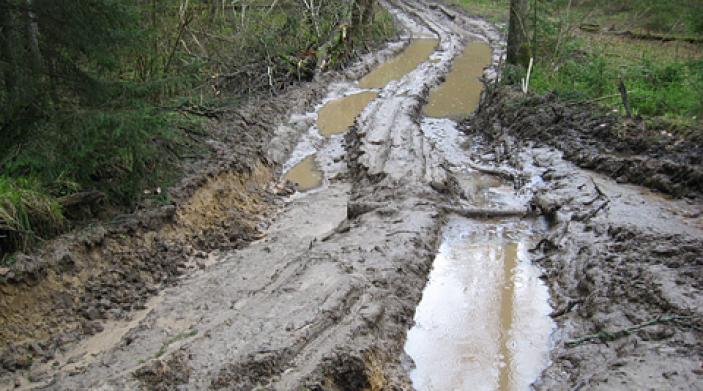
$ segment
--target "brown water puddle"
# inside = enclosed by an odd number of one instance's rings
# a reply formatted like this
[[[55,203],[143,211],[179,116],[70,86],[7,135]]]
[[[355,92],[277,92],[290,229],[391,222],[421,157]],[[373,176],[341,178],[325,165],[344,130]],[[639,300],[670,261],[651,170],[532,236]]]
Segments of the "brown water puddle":
[[[427,60],[434,51],[439,41],[432,38],[422,38],[420,39],[414,39],[404,51],[397,56],[379,66],[360,80],[359,84],[361,88],[382,88],[391,81],[399,79],[416,68],[422,63]]]
[[[492,53],[491,49],[487,44],[480,42],[471,42],[466,47],[461,55],[454,60],[451,70],[444,83],[430,93],[428,102],[423,109],[423,113],[428,116],[438,118],[462,119],[475,110],[478,104],[481,92],[483,87],[478,78],[483,75],[483,68],[491,64]]]
[[[322,184],[323,174],[315,162],[315,156],[314,154],[307,157],[288,171],[283,178],[297,184],[299,192],[306,191],[318,187]]]
[[[329,102],[319,111],[318,115],[317,124],[321,134],[324,136],[343,133],[353,125],[355,119],[370,102],[379,95],[375,92],[363,92],[351,95]]]
[[[513,230],[524,230],[526,227],[511,227],[504,224],[488,225],[461,218],[453,218],[448,225],[428,283],[415,315],[416,324],[409,332],[405,349],[417,366],[409,372],[416,390],[526,390],[548,363],[549,335],[554,326],[549,314],[548,291],[539,278],[540,272],[528,259],[529,241],[513,235]]]

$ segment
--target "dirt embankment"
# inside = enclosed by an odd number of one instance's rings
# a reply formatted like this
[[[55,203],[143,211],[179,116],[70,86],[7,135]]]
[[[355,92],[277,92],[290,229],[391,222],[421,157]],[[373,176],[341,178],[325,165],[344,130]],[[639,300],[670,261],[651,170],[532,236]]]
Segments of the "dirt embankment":
[[[493,127],[497,121],[511,133],[523,140],[530,140],[552,146],[564,152],[566,158],[583,168],[590,169],[606,174],[621,182],[640,184],[676,196],[695,196],[703,193],[703,140],[688,140],[648,126],[641,122],[625,121],[618,115],[605,113],[594,105],[564,103],[552,94],[541,96],[530,95],[526,97],[515,89],[502,87],[492,92],[486,98],[487,104],[483,105],[471,124],[477,129],[482,129],[489,135],[499,138],[502,129]]]
[[[210,263],[207,252],[214,250],[234,250],[260,237],[269,217],[281,202],[278,193],[287,191],[274,185],[275,172],[280,163],[269,158],[271,140],[278,124],[292,111],[299,111],[316,101],[333,73],[291,89],[276,97],[258,99],[240,108],[224,111],[206,125],[206,132],[190,136],[210,150],[207,158],[187,164],[183,180],[169,191],[172,203],[161,206],[157,205],[128,215],[121,215],[106,223],[98,222],[45,243],[32,253],[16,255],[16,262],[0,276],[0,374],[30,368],[33,362],[46,361],[54,357],[61,347],[101,331],[103,320],[123,320],[131,311],[142,309],[148,299],[164,287],[172,284],[182,275]],[[284,154],[297,135],[293,131],[273,148]]]
[[[560,327],[550,365],[536,384],[537,389],[696,389],[703,379],[703,293],[703,219],[700,199],[673,200],[662,194],[619,182],[630,181],[675,194],[696,195],[701,187],[699,146],[644,142],[632,134],[632,144],[614,133],[618,127],[616,118],[595,115],[586,108],[567,107],[550,97],[519,98],[514,92],[503,91],[489,98],[466,131],[475,138],[477,157],[485,164],[511,168],[533,178],[524,188],[534,192],[533,205],[550,223],[549,233],[532,252],[544,272],[544,279],[550,288],[555,310],[552,315]],[[566,160],[610,175],[606,176],[579,168]]]
[[[236,252],[230,252],[166,292],[161,300],[114,344],[96,353],[94,358],[75,356],[39,373],[32,386],[48,389],[132,389],[136,388],[243,389],[409,389],[409,379],[401,363],[404,339],[431,266],[445,212],[441,207],[459,199],[456,183],[445,168],[445,158],[423,136],[418,117],[430,87],[438,84],[469,35],[459,21],[479,31],[488,27],[457,16],[452,18],[420,1],[402,0],[388,5],[410,34],[439,36],[438,62],[427,61],[402,79],[389,83],[361,115],[346,139],[346,146],[329,158],[348,163],[321,188],[290,200],[268,229],[265,237]],[[269,145],[290,149],[293,145],[280,140],[296,133],[297,117],[277,127]],[[192,210],[200,221],[199,207],[218,195],[205,194]],[[356,78],[375,63],[367,58],[355,73]],[[280,151],[266,155],[278,162],[288,154]]]

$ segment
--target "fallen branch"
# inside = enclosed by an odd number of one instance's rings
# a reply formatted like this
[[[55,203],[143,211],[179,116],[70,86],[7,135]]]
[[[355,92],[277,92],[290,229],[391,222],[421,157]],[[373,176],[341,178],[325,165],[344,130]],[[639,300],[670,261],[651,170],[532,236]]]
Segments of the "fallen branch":
[[[575,347],[585,343],[608,342],[630,335],[644,328],[659,324],[668,323],[676,323],[693,319],[693,316],[669,316],[665,317],[661,317],[616,331],[601,331],[597,333],[588,335],[572,340],[565,342],[566,347]]]
[[[681,36],[650,33],[640,33],[627,30],[623,31],[609,31],[600,29],[600,26],[594,25],[584,24],[579,27],[582,31],[593,33],[608,35],[620,36],[634,39],[645,40],[650,40],[666,42],[678,41],[692,43],[703,43],[703,38],[690,36]]]
[[[445,206],[442,209],[447,213],[453,213],[468,218],[490,218],[497,217],[495,218],[508,217],[526,217],[530,212],[526,209],[499,209],[477,208],[464,208]]]
[[[572,220],[583,222],[589,220],[594,217],[598,213],[609,204],[609,200],[606,200],[600,204],[597,208],[593,209],[590,211],[585,213],[574,215],[572,218]]]

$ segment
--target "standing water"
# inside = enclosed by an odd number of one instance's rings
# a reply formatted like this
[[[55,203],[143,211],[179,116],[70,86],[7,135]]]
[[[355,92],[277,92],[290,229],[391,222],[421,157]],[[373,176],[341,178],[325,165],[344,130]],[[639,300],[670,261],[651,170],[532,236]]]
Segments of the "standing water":
[[[420,391],[439,390],[526,390],[548,364],[550,335],[555,326],[549,315],[548,290],[539,278],[540,270],[531,264],[527,250],[531,245],[532,223],[521,221],[480,221],[453,217],[445,227],[441,244],[415,317],[415,325],[408,333],[405,350],[415,364],[409,372],[414,388]],[[454,60],[451,71],[443,84],[431,91],[421,124],[424,134],[446,157],[459,184],[475,205],[481,207],[521,207],[525,200],[514,194],[514,190],[499,178],[475,172],[466,165],[468,157],[462,147],[462,135],[456,127],[456,121],[465,117],[477,108],[482,88],[479,78],[491,60],[491,49],[486,43],[474,42],[468,44],[463,53]]]
[[[540,271],[529,262],[527,250],[530,239],[519,232],[529,231],[522,223],[487,224],[458,217],[451,219],[445,230],[442,243],[434,263],[434,267],[415,315],[415,325],[409,332],[405,349],[416,365],[409,373],[416,390],[526,390],[548,363],[549,336],[555,325],[549,316],[548,291],[539,278]]]
[[[315,160],[315,156],[314,154],[307,157],[288,171],[284,176],[285,179],[298,185],[298,190],[305,191],[318,187],[322,184],[323,174],[317,166]]]
[[[431,92],[428,103],[423,109],[423,114],[431,117],[442,118],[448,118],[459,120],[475,110],[479,102],[482,86],[479,78],[483,73],[483,68],[490,64],[492,55],[491,48],[483,42],[471,42],[466,47],[463,53],[454,60],[451,72],[447,75],[446,80],[443,84]]]
[[[439,40],[432,38],[413,39],[406,49],[397,56],[379,66],[359,81],[360,88],[383,88],[391,81],[398,80],[424,62],[428,60],[429,56],[434,52]]]
[[[346,132],[353,124],[356,118],[371,101],[379,94],[370,90],[349,95],[339,99],[331,101],[321,108],[318,114],[317,124],[321,134],[327,136]]]

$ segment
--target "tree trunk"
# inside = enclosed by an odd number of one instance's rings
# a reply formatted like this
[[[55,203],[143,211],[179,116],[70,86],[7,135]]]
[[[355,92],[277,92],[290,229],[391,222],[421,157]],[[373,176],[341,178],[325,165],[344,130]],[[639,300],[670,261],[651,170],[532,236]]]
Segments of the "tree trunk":
[[[218,0],[210,0],[209,20],[212,21],[217,17],[218,9]]]
[[[0,61],[7,63],[1,68],[4,82],[4,87],[6,91],[8,104],[12,105],[16,104],[16,86],[17,76],[16,61],[12,46],[12,42],[16,39],[11,21],[12,17],[5,1],[0,0]]]
[[[527,21],[528,15],[528,0],[511,0],[510,7],[509,30],[508,35],[507,58],[507,62],[511,64],[527,67],[531,56],[531,53],[528,41]]]
[[[39,46],[39,30],[36,16],[32,10],[33,5],[31,0],[26,0],[27,9],[25,14],[26,22],[26,33],[29,50],[31,68],[32,68],[33,77],[40,77],[39,75],[42,65],[42,58]]]

